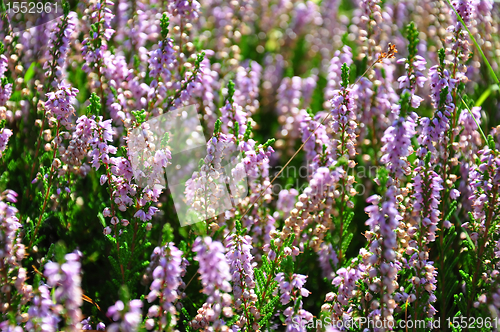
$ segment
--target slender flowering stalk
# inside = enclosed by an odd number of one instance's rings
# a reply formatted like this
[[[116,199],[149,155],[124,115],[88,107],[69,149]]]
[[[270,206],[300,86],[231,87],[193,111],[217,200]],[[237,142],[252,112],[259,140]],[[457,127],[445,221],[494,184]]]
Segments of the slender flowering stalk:
[[[4,53],[5,49],[4,44],[0,41],[0,106],[6,105],[7,100],[9,100],[11,96],[13,84],[8,82],[5,74],[8,69],[8,59]]]
[[[354,181],[353,177],[348,175],[347,168],[353,168],[355,164],[353,160],[348,160],[356,154],[356,132],[357,124],[356,119],[354,93],[349,87],[349,70],[345,62],[342,66],[342,81],[340,89],[336,91],[335,95],[331,101],[332,108],[331,113],[331,126],[336,136],[333,144],[335,150],[336,160],[343,158],[348,159],[347,165],[343,165],[341,174],[340,189],[342,189],[339,215],[340,221],[340,243],[342,243],[344,230],[344,224],[345,210],[347,207],[352,208],[353,204],[349,197],[356,191],[351,187]],[[343,257],[342,247],[340,247],[338,256],[340,265],[342,265]]]
[[[1,320],[6,328],[8,326],[12,327],[14,322],[9,316],[15,317],[20,315],[22,306],[26,305],[31,298],[32,286],[27,283],[27,271],[22,265],[22,260],[25,254],[25,247],[22,243],[19,234],[22,226],[19,222],[17,215],[18,211],[12,204],[17,202],[17,193],[11,190],[6,190],[0,194],[0,283],[2,286],[2,291],[0,294],[0,304],[3,308],[0,312],[0,322]]]
[[[452,35],[447,38],[447,43],[452,45],[447,49],[447,53],[452,55],[453,59],[452,73],[452,77],[461,82],[462,78],[466,79],[465,74],[467,68],[465,64],[467,62],[469,53],[469,45],[470,43],[467,37],[467,32],[465,28],[455,15],[453,15],[455,23],[447,29]],[[471,24],[475,15],[476,9],[476,4],[470,0],[456,0],[451,3],[467,27],[471,28]]]
[[[463,224],[462,227],[466,228],[475,246],[474,255],[477,261],[472,278],[472,288],[467,299],[467,316],[470,317],[473,302],[476,301],[477,291],[481,289],[481,285],[478,285],[480,276],[485,267],[479,263],[484,260],[484,255],[492,250],[495,243],[491,238],[491,231],[492,227],[497,227],[500,203],[500,176],[497,169],[500,164],[500,158],[497,150],[491,150],[495,143],[490,135],[489,145],[478,151],[479,159],[479,165],[473,164],[469,174],[469,179],[472,193],[469,199],[473,201],[473,210],[470,221]]]
[[[381,158],[381,163],[387,165],[390,174],[394,174],[394,179],[402,179],[404,175],[409,175],[411,170],[407,157],[413,153],[413,148],[411,142],[411,140],[416,133],[416,124],[417,114],[412,112],[406,116],[410,96],[408,94],[404,94],[401,101],[401,105],[395,106],[394,111],[396,118],[392,125],[385,131],[382,140],[383,145],[381,150],[384,154]]]
[[[181,276],[186,272],[183,263],[182,253],[173,243],[169,243],[165,246],[155,248],[154,252],[159,258],[157,264],[152,273],[153,281],[150,287],[151,292],[148,294],[147,299],[150,303],[159,298],[159,305],[154,305],[149,308],[148,313],[148,318],[145,324],[149,330],[156,328],[159,330],[168,329],[176,325],[176,319],[177,311],[175,307],[175,303],[180,297],[178,288],[181,286],[182,282]]]
[[[225,239],[227,251],[226,258],[230,267],[230,272],[232,276],[234,298],[237,311],[243,310],[246,319],[246,323],[250,326],[250,314],[256,312],[257,308],[256,309],[257,296],[255,292],[254,265],[252,261],[254,258],[251,252],[253,248],[252,245],[252,238],[249,236],[243,236],[236,234],[232,234]],[[236,226],[239,227],[241,231],[240,225]]]
[[[337,293],[331,292],[327,293],[325,297],[326,302],[332,302],[332,304],[326,303],[322,306],[322,311],[327,312],[332,321],[336,326],[339,322],[343,324],[353,319],[353,315],[354,313],[352,303],[350,302],[354,297],[356,288],[356,284],[362,277],[365,267],[363,263],[358,264],[357,259],[353,260],[351,265],[346,268],[343,267],[337,270],[331,284],[336,288]],[[363,256],[367,255],[366,250],[362,249],[359,253]]]
[[[150,89],[148,95],[149,102],[148,103],[148,109],[154,110],[157,102],[166,98],[167,94],[167,85],[170,81],[172,77],[172,70],[176,68],[176,56],[173,47],[173,40],[167,37],[169,32],[168,28],[169,22],[167,15],[164,13],[160,21],[161,27],[161,34],[163,39],[158,44],[158,48],[150,52],[149,57],[149,67],[150,69],[149,74],[153,79],[150,84]]]
[[[447,134],[450,128],[450,118],[452,113],[455,108],[451,92],[455,88],[456,80],[451,77],[449,72],[445,67],[444,59],[445,55],[444,50],[441,49],[439,54],[440,60],[440,64],[434,66],[429,69],[431,92],[431,98],[436,109],[433,119],[426,118],[422,118],[421,123],[422,127],[422,133],[417,140],[421,146],[417,154],[422,160],[429,150],[431,153],[431,160],[434,164],[439,158],[444,159],[448,156],[447,147],[450,139]],[[432,142],[438,143],[435,146]]]
[[[365,209],[370,218],[365,222],[371,228],[365,235],[370,242],[370,254],[366,256],[367,273],[369,278],[368,287],[372,295],[377,294],[377,299],[373,299],[366,304],[369,309],[369,316],[375,320],[382,321],[386,326],[394,322],[394,310],[396,307],[396,303],[394,299],[394,292],[398,287],[397,274],[401,267],[395,250],[397,246],[396,230],[399,226],[400,222],[402,218],[397,208],[396,197],[396,189],[393,178],[389,178],[387,184],[388,188],[385,194],[384,200],[379,196],[375,195],[368,198],[367,202],[373,204]],[[381,207],[378,205],[382,201]]]
[[[305,325],[314,318],[312,314],[302,308],[303,304],[301,298],[304,297],[308,297],[310,293],[304,286],[308,276],[298,274],[286,275],[283,272],[276,274],[275,281],[278,282],[280,293],[280,301],[282,305],[287,305],[291,300],[294,306],[287,307],[284,311],[286,330],[287,332],[296,331],[305,332],[306,330]]]
[[[80,276],[81,265],[80,261],[81,253],[75,252],[70,254],[65,255],[65,261],[62,265],[55,262],[50,262],[45,265],[44,275],[47,279],[47,284],[55,289],[55,299],[57,303],[62,305],[59,314],[63,316],[69,331],[79,331],[81,328],[82,314],[80,308],[82,304],[81,275]]]
[[[435,294],[437,279],[437,272],[433,262],[429,260],[430,244],[435,241],[438,228],[438,223],[441,219],[439,207],[441,192],[443,189],[441,177],[433,170],[430,161],[430,153],[428,153],[423,165],[415,168],[414,184],[413,205],[411,224],[408,233],[411,239],[405,252],[409,255],[408,264],[415,271],[412,280],[414,290],[410,294],[412,302],[414,302],[414,315],[415,319],[419,319],[423,317],[431,318],[435,315],[436,311],[432,304],[437,300]]]
[[[0,159],[2,156],[2,152],[4,152],[6,150],[9,139],[13,134],[11,130],[8,129],[3,127],[5,122],[5,120],[1,120],[0,125]]]
[[[208,296],[206,303],[204,305],[203,310],[211,311],[211,315],[198,316],[190,323],[193,328],[207,327],[211,325],[215,328],[222,328],[225,322],[219,317],[222,312],[226,316],[231,315],[231,297],[226,293],[231,292],[232,288],[230,282],[232,278],[230,271],[230,267],[224,254],[225,250],[221,242],[214,241],[209,237],[202,238],[198,236],[193,245],[193,250],[196,254],[195,260],[199,262],[199,272],[204,294]]]
[[[402,76],[398,79],[399,84],[399,88],[403,88],[403,95],[407,90],[411,96],[410,100],[412,108],[418,108],[420,105],[423,99],[415,93],[417,88],[418,87],[422,88],[427,80],[423,72],[426,68],[426,60],[421,56],[416,54],[419,41],[418,36],[418,32],[413,21],[407,27],[407,31],[409,43],[408,48],[409,53],[408,58],[399,59],[397,62],[405,65],[406,75]]]
[[[47,85],[54,88],[61,83],[63,76],[63,71],[66,65],[66,60],[70,47],[71,38],[76,28],[76,13],[72,12],[69,12],[68,4],[64,3],[64,15],[56,25],[51,33],[47,50],[47,60],[42,67],[46,70],[47,81]]]
[[[91,11],[90,18],[94,23],[91,23],[89,34],[82,42],[82,54],[85,60],[85,63],[82,68],[86,73],[94,73],[97,75],[97,79],[95,83],[96,87],[100,90],[101,100],[104,100],[104,92],[102,76],[103,76],[104,57],[107,57],[108,47],[107,42],[110,40],[115,31],[111,27],[111,22],[114,16],[111,9],[108,7],[114,5],[114,3],[108,0],[97,0]]]
[[[62,165],[60,159],[56,158],[59,144],[62,142],[62,135],[60,135],[60,129],[62,125],[63,127],[69,126],[68,119],[74,112],[74,108],[72,104],[75,102],[75,97],[78,92],[78,90],[64,83],[63,83],[58,86],[58,90],[55,92],[51,92],[46,95],[47,99],[44,107],[45,113],[44,119],[49,116],[56,119],[57,123],[57,127],[55,137],[53,141],[53,151],[51,168],[47,179],[48,183],[46,190],[42,207],[33,235],[30,240],[28,247],[30,250],[35,239],[40,227],[48,201],[50,192],[53,182],[53,178],[56,172]],[[35,165],[33,163],[31,175],[32,177]],[[40,145],[38,143],[37,153]],[[42,130],[43,128],[43,121],[42,123]]]
[[[61,319],[56,313],[56,305],[51,299],[49,287],[46,285],[40,285],[37,290],[32,300],[32,304],[28,311],[30,318],[26,325],[26,329],[30,331],[42,331],[53,332],[57,331],[58,324]]]

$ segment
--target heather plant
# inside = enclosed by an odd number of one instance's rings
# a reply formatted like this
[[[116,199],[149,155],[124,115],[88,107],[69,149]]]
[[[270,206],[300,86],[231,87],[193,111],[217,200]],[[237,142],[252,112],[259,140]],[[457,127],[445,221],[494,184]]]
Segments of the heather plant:
[[[21,15],[24,2],[1,2],[0,24],[0,331],[295,331],[498,331],[500,327],[500,170],[500,4],[492,0],[358,0],[232,0],[109,1],[62,2],[58,17],[48,22]],[[19,31],[19,19],[27,29]]]

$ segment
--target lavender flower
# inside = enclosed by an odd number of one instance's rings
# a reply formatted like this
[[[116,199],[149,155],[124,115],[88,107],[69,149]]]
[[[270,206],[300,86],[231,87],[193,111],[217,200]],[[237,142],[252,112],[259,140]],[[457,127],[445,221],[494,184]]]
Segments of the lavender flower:
[[[55,25],[53,30],[52,30],[47,48],[47,59],[42,68],[46,70],[46,76],[49,77],[49,83],[54,87],[61,82],[63,71],[70,46],[70,42],[73,34],[75,32],[77,16],[73,11],[67,15],[63,16],[59,22]]]
[[[177,15],[184,19],[190,20],[194,20],[199,17],[200,7],[200,3],[196,0],[175,0],[170,2],[168,8],[172,15]]]
[[[307,276],[298,274],[287,276],[281,272],[276,275],[275,279],[278,283],[281,295],[280,298],[282,305],[287,305],[290,301],[294,301],[294,305],[287,308],[283,313],[285,317],[286,332],[298,331],[305,332],[305,325],[314,318],[312,314],[302,308],[302,304],[301,297],[308,297],[310,293],[307,289],[303,287],[306,282]],[[297,322],[298,320],[299,324],[293,324]]]
[[[413,211],[416,218],[412,225],[408,230],[411,239],[405,252],[410,256],[408,263],[415,271],[415,276],[412,280],[415,289],[413,294],[412,301],[416,301],[415,306],[420,311],[426,313],[428,317],[433,317],[437,310],[431,304],[437,300],[434,291],[436,288],[437,278],[436,280],[437,273],[432,261],[429,261],[429,249],[428,244],[435,241],[440,217],[439,205],[440,193],[443,189],[441,177],[433,171],[430,165],[426,164],[415,169],[416,174],[414,178]],[[427,303],[421,303],[420,300],[423,292],[427,292],[429,296]]]
[[[193,250],[196,254],[195,260],[199,262],[199,270],[200,278],[203,289],[202,292],[208,296],[207,301],[199,311],[199,313],[191,323],[192,327],[198,328],[212,322],[213,328],[220,328],[225,325],[223,320],[219,318],[222,312],[226,316],[232,316],[231,305],[231,296],[228,294],[232,289],[230,281],[232,279],[230,267],[224,254],[225,251],[222,243],[213,240],[209,237],[202,238],[198,237],[193,244]],[[200,310],[206,313],[205,315],[200,315]]]
[[[113,323],[108,326],[107,331],[114,332],[133,332],[138,331],[139,325],[142,320],[142,308],[143,304],[141,300],[135,299],[129,302],[126,307],[123,302],[119,300],[112,306],[108,308],[107,312],[107,316],[117,323]]]
[[[148,312],[148,317],[159,317],[158,328],[160,330],[168,328],[167,321],[170,321],[170,326],[175,326],[176,322],[176,317],[177,311],[174,305],[176,301],[180,298],[178,289],[182,282],[181,277],[185,272],[183,265],[182,251],[176,248],[173,243],[169,243],[163,247],[157,247],[154,251],[159,258],[152,274],[153,281],[150,287],[151,291],[147,297],[148,302],[152,302],[158,298],[160,306],[156,305],[152,306]],[[150,324],[151,330],[154,324],[154,319]]]
[[[327,82],[324,93],[325,100],[330,101],[335,95],[336,91],[340,86],[342,78],[342,72],[341,68],[344,63],[349,67],[353,63],[351,48],[348,46],[344,46],[340,52],[340,50],[336,51],[333,58],[331,59],[330,64],[328,71]]]
[[[95,23],[91,25],[91,31],[89,32],[89,36],[82,41],[82,54],[85,60],[85,63],[82,68],[85,72],[93,72],[97,66],[97,72],[100,73],[100,67],[102,66],[104,57],[108,47],[106,42],[110,40],[115,31],[111,27],[111,22],[114,16],[111,9],[106,6],[112,6],[115,4],[108,0],[98,0],[94,6],[90,15],[90,17]]]
[[[403,175],[410,175],[410,166],[406,158],[413,153],[413,150],[411,140],[416,133],[416,124],[417,114],[413,112],[405,119],[403,116],[399,116],[385,132],[382,141],[383,145],[381,150],[384,154],[381,158],[381,163],[386,164],[389,171],[394,175],[396,179],[402,179]],[[400,106],[394,109],[397,111]]]
[[[17,203],[17,193],[11,190],[6,190],[0,194],[0,270],[3,271],[0,275],[0,283],[2,286],[2,292],[0,292],[0,304],[6,309],[5,313],[11,313],[15,315],[21,315],[21,306],[25,305],[31,297],[32,286],[26,283],[27,279],[27,270],[23,268],[21,263],[24,258],[25,252],[25,247],[22,243],[19,234],[21,226],[17,217],[18,210],[13,206],[7,203]],[[7,326],[9,321],[4,321]]]
[[[195,260],[199,262],[199,269],[200,277],[203,288],[203,293],[208,296],[207,303],[216,303],[220,301],[221,297],[221,292],[231,292],[231,286],[229,282],[232,278],[230,272],[230,268],[224,255],[225,250],[222,244],[218,241],[214,241],[208,237],[204,238],[198,237],[193,244],[193,251],[197,254]]]
[[[398,227],[402,218],[397,208],[396,197],[397,189],[392,182],[394,181],[389,177],[388,188],[381,206],[378,205],[382,199],[379,195],[374,195],[368,198],[367,202],[373,204],[365,208],[365,212],[370,216],[366,223],[371,229],[365,235],[370,242],[370,252],[365,259],[368,274],[371,279],[368,283],[368,287],[371,292],[384,295],[380,300],[366,301],[370,303],[365,306],[370,307],[370,315],[375,319],[379,319],[383,321],[392,321],[396,303],[393,297],[398,285],[396,281],[398,271],[400,267],[394,248],[397,248],[397,239],[395,231]]]
[[[334,96],[331,101],[332,108],[331,112],[332,116],[331,126],[334,132],[339,134],[336,140],[336,146],[337,156],[353,157],[355,155],[356,137],[356,130],[357,126],[355,108],[355,103],[354,96],[351,89],[348,88],[348,69],[346,64],[344,63],[342,67],[342,85],[340,89],[336,91]]]
[[[233,293],[236,300],[243,300],[245,303],[245,308],[250,298],[254,302],[257,298],[254,292],[255,284],[254,278],[253,263],[252,264],[253,256],[251,253],[252,247],[252,238],[249,236],[241,236],[233,234],[226,238],[226,246],[227,250],[226,257],[230,267],[230,274],[232,275],[233,287]]]
[[[26,324],[26,329],[30,331],[40,331],[53,332],[57,331],[59,321],[61,320],[56,313],[55,302],[54,304],[51,298],[49,288],[45,285],[40,285],[32,300],[32,304],[29,308],[28,313],[30,317],[29,321]]]
[[[72,104],[75,102],[78,89],[73,88],[66,84],[63,83],[58,85],[56,92],[50,92],[46,94],[47,99],[45,103],[45,107],[48,116],[52,116],[59,120],[62,126],[65,127],[69,126],[68,120],[70,116],[74,113],[74,108]]]
[[[65,262],[61,265],[54,262],[50,262],[46,264],[44,274],[47,279],[47,284],[50,286],[55,288],[55,298],[58,304],[63,304],[66,323],[70,331],[77,331],[81,329],[82,314],[80,308],[83,302],[82,300],[81,279],[80,272],[81,266],[79,261],[81,256],[80,252],[76,252],[65,255]]]
[[[9,138],[13,135],[12,131],[6,128],[1,128],[0,131],[0,159],[2,156],[2,152],[6,150]]]

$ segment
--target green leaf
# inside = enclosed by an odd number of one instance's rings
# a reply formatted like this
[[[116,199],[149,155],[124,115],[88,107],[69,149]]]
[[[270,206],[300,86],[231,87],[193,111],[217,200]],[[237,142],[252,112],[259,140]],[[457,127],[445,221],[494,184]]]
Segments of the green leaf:
[[[30,66],[27,70],[24,77],[24,82],[26,83],[28,82],[34,77],[35,73],[36,62],[32,62]]]
[[[346,252],[348,247],[351,242],[353,237],[353,233],[348,233],[343,239],[342,248],[343,252]]]
[[[102,212],[99,212],[98,214],[98,218],[100,221],[103,227],[106,227],[106,223],[103,215]]]
[[[474,105],[478,107],[482,105],[487,98],[488,98],[492,91],[491,85],[488,89],[484,91]]]
[[[470,245],[473,251],[477,250],[476,249],[474,242],[473,242],[468,233],[465,229],[463,232],[465,235],[469,245]]]

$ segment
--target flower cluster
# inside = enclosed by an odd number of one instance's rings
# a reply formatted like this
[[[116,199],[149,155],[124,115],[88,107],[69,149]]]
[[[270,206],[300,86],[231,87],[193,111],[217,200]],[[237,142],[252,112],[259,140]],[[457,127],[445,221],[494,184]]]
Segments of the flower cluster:
[[[413,330],[434,329],[438,319],[444,331],[457,329],[456,316],[485,323],[500,314],[500,101],[498,95],[500,4],[490,0],[385,1],[377,0],[214,0],[128,1],[90,0],[51,6],[57,17],[47,23],[2,11],[0,21],[0,330],[20,332],[65,330],[154,331],[345,331],[365,318],[374,324],[359,328],[372,332],[395,330],[397,322],[424,322]],[[24,6],[6,2],[6,9],[24,11]]]
[[[302,308],[303,304],[301,298],[304,297],[308,297],[310,293],[304,286],[308,276],[297,274],[295,274],[288,276],[283,273],[278,273],[275,279],[278,283],[281,295],[280,298],[280,302],[284,305],[288,304],[291,300],[295,304],[286,308],[283,313],[285,317],[286,332],[297,331],[305,331],[304,326],[313,319],[313,315]],[[294,326],[293,322],[298,325],[299,326]]]
[[[170,243],[161,248],[159,247],[155,248],[155,253],[159,258],[157,264],[152,273],[153,281],[150,287],[151,291],[147,297],[148,302],[152,302],[159,298],[159,305],[154,305],[149,308],[148,313],[149,318],[146,322],[147,329],[153,329],[155,326],[155,317],[159,317],[157,329],[167,328],[176,324],[176,316],[177,312],[174,303],[180,298],[178,290],[182,282],[181,277],[185,272],[185,267],[183,267],[182,252],[175,247],[173,243]]]
[[[226,259],[224,246],[219,241],[214,241],[209,237],[202,238],[198,237],[193,244],[193,250],[196,254],[195,260],[199,263],[199,272],[204,294],[209,297],[201,310],[206,314],[199,313],[191,323],[192,328],[208,327],[209,324],[216,328],[220,328],[226,325],[224,320],[219,317],[223,312],[225,316],[232,316],[231,304],[231,298],[228,294],[232,289],[230,281],[232,279],[230,267]]]
[[[71,331],[77,331],[81,328],[82,314],[80,308],[82,304],[81,275],[81,265],[80,261],[81,253],[76,252],[65,255],[65,261],[62,265],[55,262],[48,262],[45,266],[44,275],[47,279],[47,284],[55,289],[55,299],[57,303],[63,305],[64,315],[67,325]]]
[[[126,305],[120,299],[113,305],[108,308],[107,312],[107,316],[117,323],[110,324],[107,328],[107,331],[118,332],[118,331],[125,332],[132,332],[137,330],[142,320],[142,308],[143,304],[141,300],[136,299],[129,301]]]

